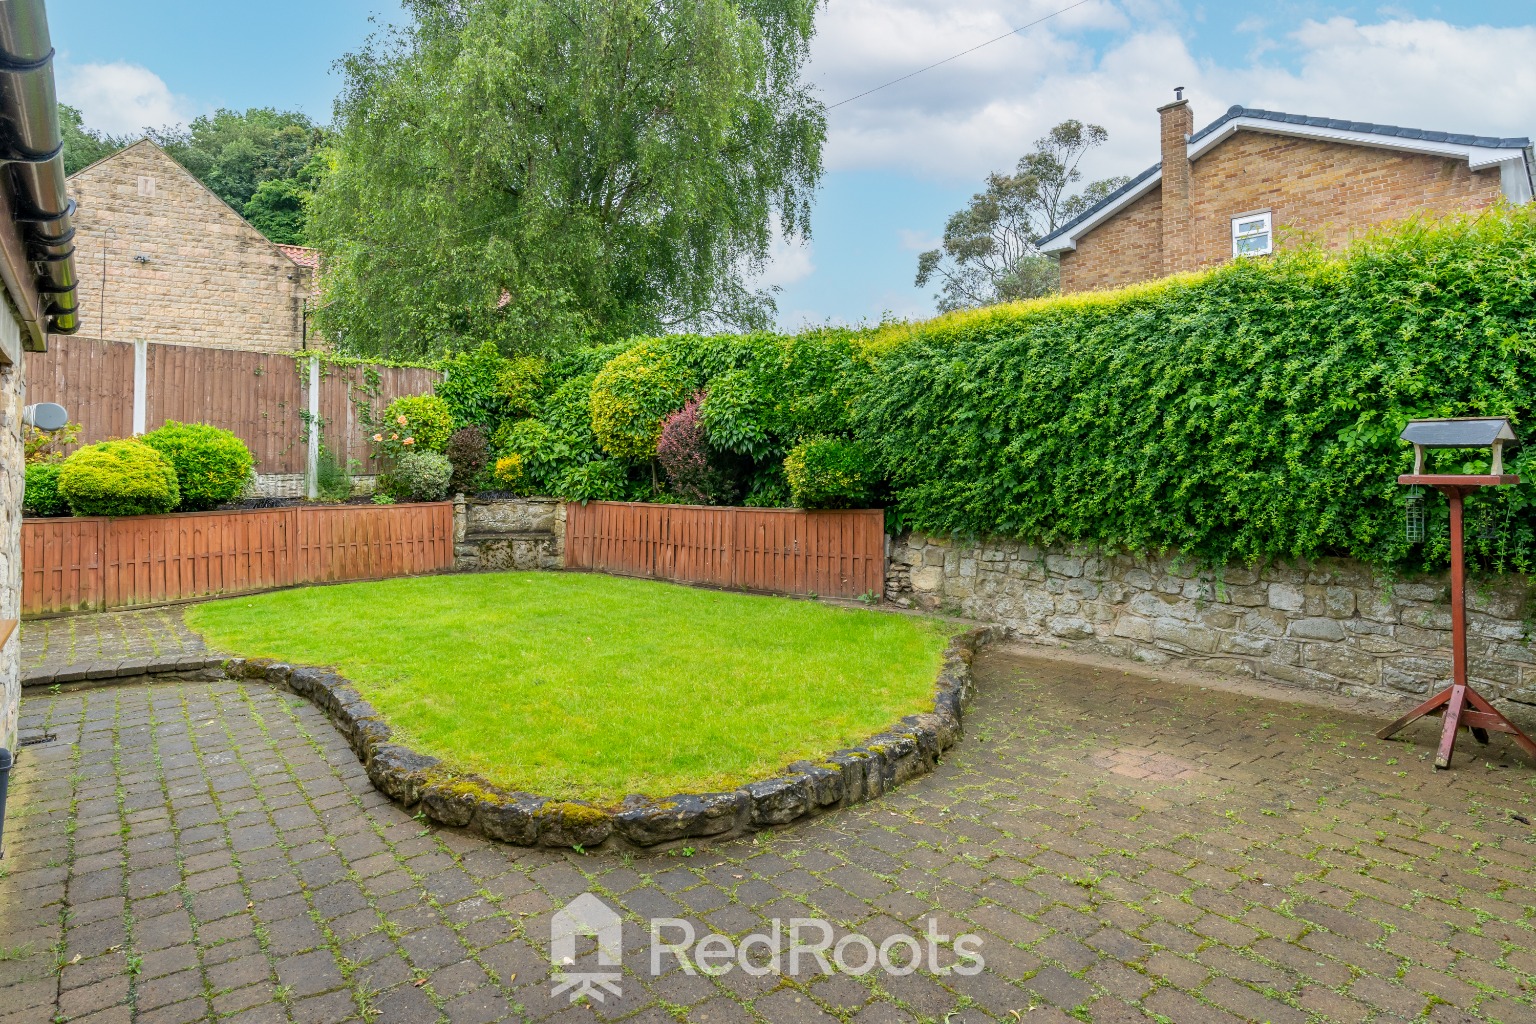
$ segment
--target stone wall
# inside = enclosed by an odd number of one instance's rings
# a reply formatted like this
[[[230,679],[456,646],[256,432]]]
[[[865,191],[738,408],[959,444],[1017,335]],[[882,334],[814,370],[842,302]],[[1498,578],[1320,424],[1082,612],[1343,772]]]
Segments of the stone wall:
[[[24,458],[21,437],[21,418],[25,400],[23,361],[12,364],[0,364],[0,619],[20,619],[22,494],[24,482]],[[19,717],[20,687],[20,638],[14,634],[0,650],[0,747],[14,751]],[[20,346],[20,328],[7,303],[0,299],[0,332],[9,335],[3,348],[15,350]]]
[[[1444,576],[1391,582],[1353,560],[1329,559],[1310,565],[1272,565],[1256,569],[1229,567],[1216,573],[1179,558],[1104,553],[1065,547],[1042,548],[1011,541],[963,543],[911,534],[891,540],[886,597],[902,605],[950,612],[1010,626],[1019,637],[1158,664],[1177,659],[1271,680],[1352,694],[1425,695],[1450,681],[1450,593]],[[1513,579],[1501,582],[1474,582],[1468,589],[1468,641],[1471,682],[1487,697],[1536,704],[1536,660],[1527,581]]]
[[[460,571],[518,570],[564,569],[565,503],[556,499],[539,497],[502,499],[466,498],[463,494],[455,496],[455,568]]]
[[[75,221],[82,338],[169,343],[281,353],[302,348],[302,302],[312,291],[313,271],[287,255],[153,143],[142,140],[80,171],[69,179],[69,189],[79,205]]]

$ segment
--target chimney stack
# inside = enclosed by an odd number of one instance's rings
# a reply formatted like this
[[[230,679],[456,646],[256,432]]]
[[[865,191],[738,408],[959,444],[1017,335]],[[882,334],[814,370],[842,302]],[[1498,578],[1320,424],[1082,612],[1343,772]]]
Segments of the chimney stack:
[[[1188,140],[1193,131],[1193,113],[1188,101],[1183,98],[1184,87],[1175,87],[1175,101],[1158,108],[1161,121],[1161,185],[1163,274],[1169,274],[1186,269],[1190,254],[1189,235],[1189,215],[1191,168],[1187,153]]]

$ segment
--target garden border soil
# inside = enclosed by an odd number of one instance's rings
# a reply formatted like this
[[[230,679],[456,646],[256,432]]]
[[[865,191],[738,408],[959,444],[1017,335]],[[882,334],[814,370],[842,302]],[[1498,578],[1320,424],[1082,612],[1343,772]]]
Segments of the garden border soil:
[[[501,789],[472,774],[458,772],[440,760],[393,742],[391,728],[346,678],[323,668],[299,667],[268,659],[230,658],[222,664],[230,678],[266,681],[308,699],[321,708],[363,763],[374,786],[409,811],[419,811],[440,825],[468,830],[496,840],[523,846],[593,848],[607,843],[645,848],[690,840],[719,840],[782,825],[876,798],[889,789],[932,770],[963,733],[963,715],[973,693],[971,662],[978,649],[1006,638],[1007,628],[993,625],[970,629],[950,641],[936,682],[933,711],[909,716],[857,747],[840,750],[818,761],[796,761],[777,775],[725,792],[681,794],[659,799],[630,795],[618,806],[604,808],[584,801],[565,801]]]

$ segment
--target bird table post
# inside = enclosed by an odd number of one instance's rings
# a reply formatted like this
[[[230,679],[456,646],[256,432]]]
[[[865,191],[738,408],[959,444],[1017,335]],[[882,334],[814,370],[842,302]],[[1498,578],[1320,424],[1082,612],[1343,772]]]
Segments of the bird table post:
[[[1452,610],[1452,685],[1377,733],[1379,738],[1388,739],[1419,718],[1436,713],[1445,716],[1435,763],[1437,768],[1449,768],[1459,727],[1468,727],[1478,742],[1487,744],[1489,731],[1506,732],[1530,756],[1536,757],[1536,744],[1468,684],[1463,536],[1464,496],[1479,487],[1519,484],[1520,477],[1503,473],[1502,446],[1516,438],[1506,418],[1462,418],[1411,421],[1400,436],[1414,446],[1414,473],[1399,476],[1398,484],[1431,486],[1446,494],[1450,503],[1451,602]],[[1492,449],[1491,469],[1487,475],[1426,473],[1425,452],[1437,448]]]

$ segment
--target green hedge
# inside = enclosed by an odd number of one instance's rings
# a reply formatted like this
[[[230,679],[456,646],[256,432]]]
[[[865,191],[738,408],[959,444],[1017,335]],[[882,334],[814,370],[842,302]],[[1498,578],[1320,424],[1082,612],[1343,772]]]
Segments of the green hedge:
[[[1207,563],[1343,555],[1398,568],[1437,568],[1446,559],[1445,502],[1432,496],[1430,541],[1411,547],[1403,537],[1402,492],[1394,480],[1411,462],[1398,432],[1414,416],[1509,414],[1521,430],[1536,430],[1536,214],[1530,206],[1387,228],[1337,255],[1306,249],[1120,291],[1044,299],[863,330],[818,329],[795,336],[669,336],[579,352],[550,363],[514,411],[506,396],[457,396],[454,410],[495,409],[500,418],[483,423],[500,456],[518,455],[527,487],[566,497],[660,498],[650,448],[662,419],[702,389],[701,421],[711,445],[738,458],[748,503],[787,501],[786,457],[800,442],[823,437],[869,456],[866,499],[889,507],[893,525],[939,534],[996,535],[1151,551],[1179,550]],[[1469,499],[1473,556],[1489,568],[1527,570],[1536,558],[1536,518],[1524,484]],[[1536,460],[1516,451],[1512,471],[1536,474]],[[504,366],[482,365],[479,379],[501,381]]]
[[[206,424],[186,424],[169,420],[162,427],[141,436],[142,443],[162,453],[175,470],[180,493],[180,509],[188,511],[210,510],[239,498],[249,484],[255,460],[244,443],[232,432]]]
[[[164,455],[138,440],[111,440],[80,448],[63,462],[58,479],[58,492],[76,516],[124,516],[168,513],[176,508],[180,495],[175,469]]]

